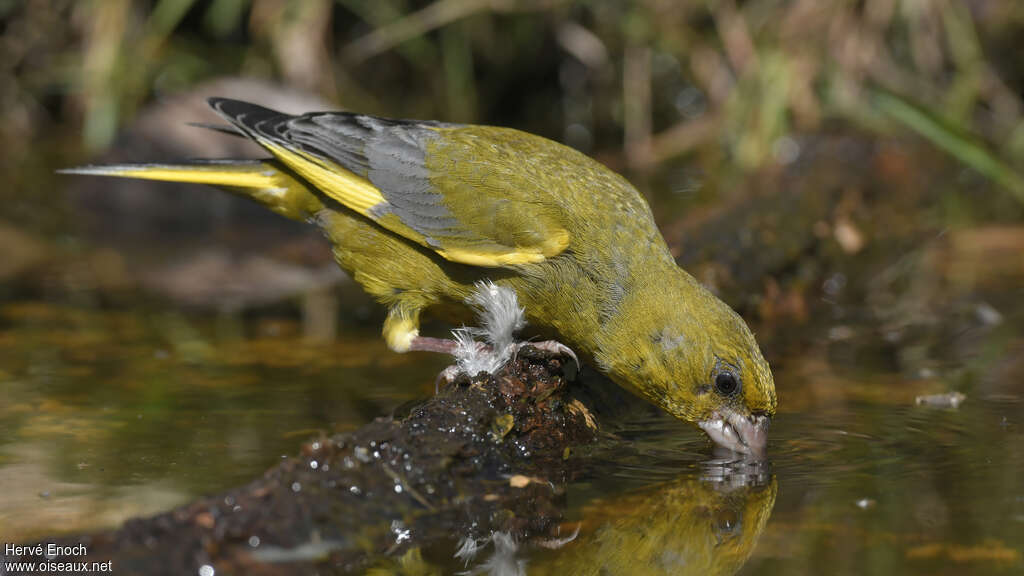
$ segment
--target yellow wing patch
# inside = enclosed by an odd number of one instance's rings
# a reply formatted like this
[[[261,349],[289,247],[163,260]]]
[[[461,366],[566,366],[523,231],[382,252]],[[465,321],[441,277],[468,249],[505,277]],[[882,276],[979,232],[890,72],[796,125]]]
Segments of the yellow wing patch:
[[[325,194],[350,209],[378,223],[389,230],[434,251],[447,260],[472,266],[496,267],[540,262],[563,251],[570,244],[568,231],[560,230],[539,246],[526,248],[522,247],[505,247],[495,244],[495,250],[473,250],[442,245],[432,246],[424,236],[380,208],[389,204],[379,189],[367,180],[338,165],[330,163],[302,152],[288,149],[265,139],[259,139],[260,143],[284,163]],[[372,211],[375,206],[379,210]]]
[[[362,215],[373,218],[369,213],[371,208],[386,201],[379,189],[363,178],[339,166],[325,166],[322,162],[303,153],[290,150],[261,138],[260,143],[270,151],[279,159],[325,194]]]
[[[565,230],[558,230],[552,237],[548,239],[538,248],[523,249],[518,247],[504,252],[488,252],[465,250],[454,248],[436,250],[439,254],[448,260],[481,267],[493,267],[537,263],[562,252],[569,245],[569,233]]]

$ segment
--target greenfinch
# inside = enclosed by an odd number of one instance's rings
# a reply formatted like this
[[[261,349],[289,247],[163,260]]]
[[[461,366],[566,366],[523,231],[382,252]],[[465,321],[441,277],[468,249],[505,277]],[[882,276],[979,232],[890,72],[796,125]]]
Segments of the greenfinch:
[[[466,309],[481,281],[514,291],[531,325],[566,344],[615,382],[676,417],[700,426],[715,443],[736,452],[763,458],[767,446],[766,428],[778,406],[772,373],[747,325],[738,315],[675,263],[643,197],[627,180],[578,151],[546,139],[509,128],[383,118],[344,112],[319,112],[293,116],[241,101],[215,98],[208,102],[231,125],[212,128],[253,139],[272,155],[265,160],[219,160],[184,163],[88,166],[64,172],[210,184],[250,198],[283,216],[317,225],[331,243],[337,263],[387,309],[382,335],[394,352],[417,350],[452,351],[452,341],[419,335],[420,317],[425,311],[457,313]]]

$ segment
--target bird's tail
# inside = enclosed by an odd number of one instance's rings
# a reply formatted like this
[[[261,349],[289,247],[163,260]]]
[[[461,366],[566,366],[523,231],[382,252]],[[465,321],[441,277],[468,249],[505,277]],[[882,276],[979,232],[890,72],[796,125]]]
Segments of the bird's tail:
[[[308,220],[324,207],[321,200],[305,183],[294,177],[274,160],[199,160],[178,164],[127,164],[88,166],[59,170],[58,173],[119,177],[174,182],[195,183],[212,185],[254,200],[287,218],[303,221]]]

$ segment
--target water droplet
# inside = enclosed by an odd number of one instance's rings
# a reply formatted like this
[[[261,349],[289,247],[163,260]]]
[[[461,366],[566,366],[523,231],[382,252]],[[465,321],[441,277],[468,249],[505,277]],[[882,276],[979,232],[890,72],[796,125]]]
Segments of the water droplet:
[[[320,443],[316,441],[312,443],[311,447],[313,451],[318,451],[320,448]]]
[[[350,492],[355,495],[360,495],[361,491],[359,487],[354,485],[350,487]]]
[[[329,465],[326,463],[325,463],[321,465],[320,468],[323,472],[329,471]]]
[[[297,493],[301,491],[301,486],[299,482],[293,482],[291,486],[291,488],[293,492]]]
[[[403,490],[401,485],[397,484],[394,487],[394,491],[397,493],[402,493]]]
[[[249,546],[255,548],[259,546],[260,544],[260,539],[257,535],[253,535],[249,537],[248,542]]]
[[[318,463],[316,460],[312,460],[311,462],[310,460],[310,465],[311,469],[315,470],[318,469],[319,464]]]
[[[411,530],[405,528],[404,524],[398,520],[394,520],[391,525],[391,529],[396,538],[395,543],[400,544],[411,539]]]
[[[215,571],[214,567],[208,564],[204,564],[199,568],[198,572],[199,576],[215,576]]]

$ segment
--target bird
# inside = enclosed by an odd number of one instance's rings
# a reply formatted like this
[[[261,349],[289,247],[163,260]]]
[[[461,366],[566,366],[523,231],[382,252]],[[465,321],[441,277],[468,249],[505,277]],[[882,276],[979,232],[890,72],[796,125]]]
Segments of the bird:
[[[531,327],[554,339],[545,341],[551,351],[572,350],[614,382],[680,420],[695,424],[716,444],[748,458],[766,458],[767,429],[778,407],[772,372],[746,322],[675,262],[645,199],[625,178],[584,154],[560,143],[512,128],[378,117],[350,112],[311,112],[293,116],[240,100],[211,98],[208,105],[228,123],[199,126],[251,139],[268,152],[268,158],[199,160],[176,163],[94,165],[62,170],[66,173],[208,184],[251,199],[285,217],[316,225],[331,244],[335,260],[362,288],[387,309],[382,335],[391,351],[455,352],[458,341],[419,334],[423,314],[452,317],[468,312],[481,283],[513,291]]]

